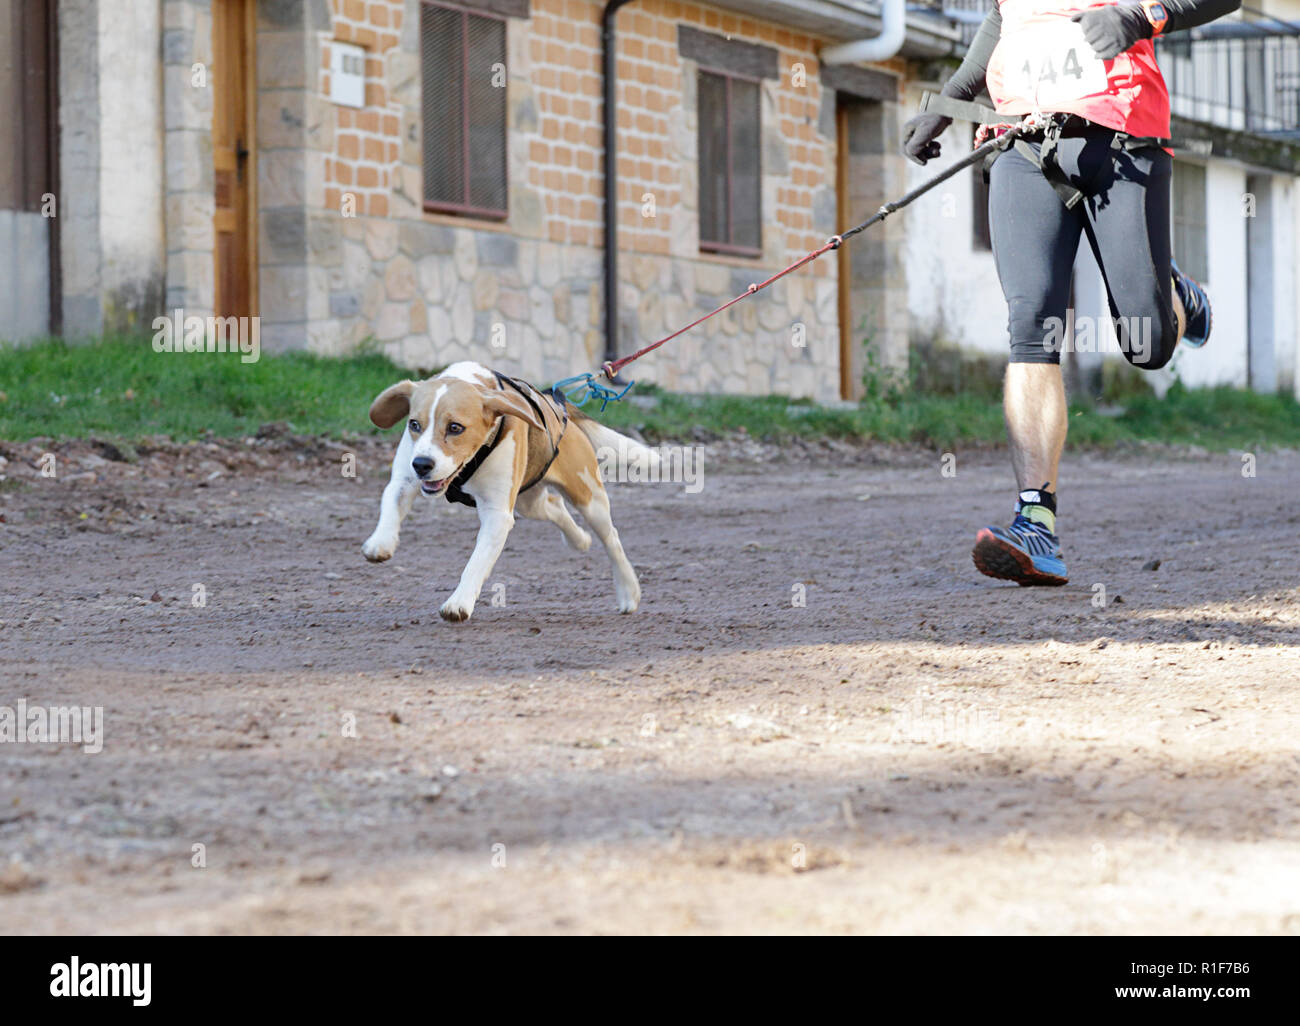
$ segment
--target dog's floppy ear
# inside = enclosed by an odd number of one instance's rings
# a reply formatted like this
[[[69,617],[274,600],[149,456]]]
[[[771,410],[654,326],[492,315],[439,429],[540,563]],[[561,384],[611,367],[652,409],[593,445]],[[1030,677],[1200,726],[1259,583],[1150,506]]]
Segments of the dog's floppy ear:
[[[410,397],[415,387],[415,382],[407,379],[393,385],[383,391],[372,403],[369,410],[369,418],[379,428],[388,428],[407,416],[410,406]]]
[[[484,392],[483,405],[486,412],[495,415],[518,417],[539,430],[546,431],[546,427],[535,410],[521,395],[502,389],[486,389]]]

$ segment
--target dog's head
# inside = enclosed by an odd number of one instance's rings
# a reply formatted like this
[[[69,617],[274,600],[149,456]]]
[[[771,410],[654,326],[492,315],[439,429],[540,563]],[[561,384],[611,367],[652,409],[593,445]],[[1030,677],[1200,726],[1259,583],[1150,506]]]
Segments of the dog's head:
[[[506,416],[515,417],[544,432],[545,427],[532,407],[514,390],[501,388],[493,377],[485,371],[483,375],[452,375],[447,372],[421,382],[401,381],[384,390],[371,405],[369,415],[372,422],[384,429],[404,419],[413,444],[411,465],[425,495],[440,494],[464,465],[488,439],[498,419]]]

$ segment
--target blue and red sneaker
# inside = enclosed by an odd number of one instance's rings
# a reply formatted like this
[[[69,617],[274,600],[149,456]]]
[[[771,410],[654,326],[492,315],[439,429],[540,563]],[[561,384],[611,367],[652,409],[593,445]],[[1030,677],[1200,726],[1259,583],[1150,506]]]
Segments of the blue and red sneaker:
[[[1202,286],[1193,279],[1182,273],[1175,262],[1172,266],[1174,288],[1183,305],[1186,318],[1182,344],[1194,348],[1199,348],[1205,345],[1211,332],[1212,322],[1212,313],[1209,299]]]
[[[1021,491],[1017,504],[1015,517],[1010,527],[989,526],[978,532],[972,556],[976,568],[986,576],[1014,581],[1023,586],[1043,585],[1058,586],[1068,583],[1067,568],[1062,558],[1059,540],[1055,534],[1055,498],[1044,489]]]

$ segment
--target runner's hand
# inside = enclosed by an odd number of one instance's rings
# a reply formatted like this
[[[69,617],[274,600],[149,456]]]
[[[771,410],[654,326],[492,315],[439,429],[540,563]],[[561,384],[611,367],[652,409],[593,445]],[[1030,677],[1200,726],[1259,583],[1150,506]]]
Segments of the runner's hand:
[[[930,159],[937,158],[940,154],[941,146],[936,140],[951,124],[951,118],[935,114],[923,113],[914,117],[905,123],[902,135],[902,152],[917,165],[923,165]]]
[[[1070,19],[1081,25],[1085,38],[1100,60],[1111,60],[1134,45],[1137,41],[1153,37],[1153,29],[1141,7],[1115,4],[1091,8],[1077,13]]]

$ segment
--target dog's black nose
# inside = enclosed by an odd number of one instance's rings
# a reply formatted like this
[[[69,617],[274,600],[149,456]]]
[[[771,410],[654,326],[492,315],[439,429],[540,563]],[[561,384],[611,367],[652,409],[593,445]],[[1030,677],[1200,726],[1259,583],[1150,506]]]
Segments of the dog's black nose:
[[[412,467],[419,478],[423,479],[432,471],[434,464],[433,460],[427,457],[417,457],[412,460]]]

